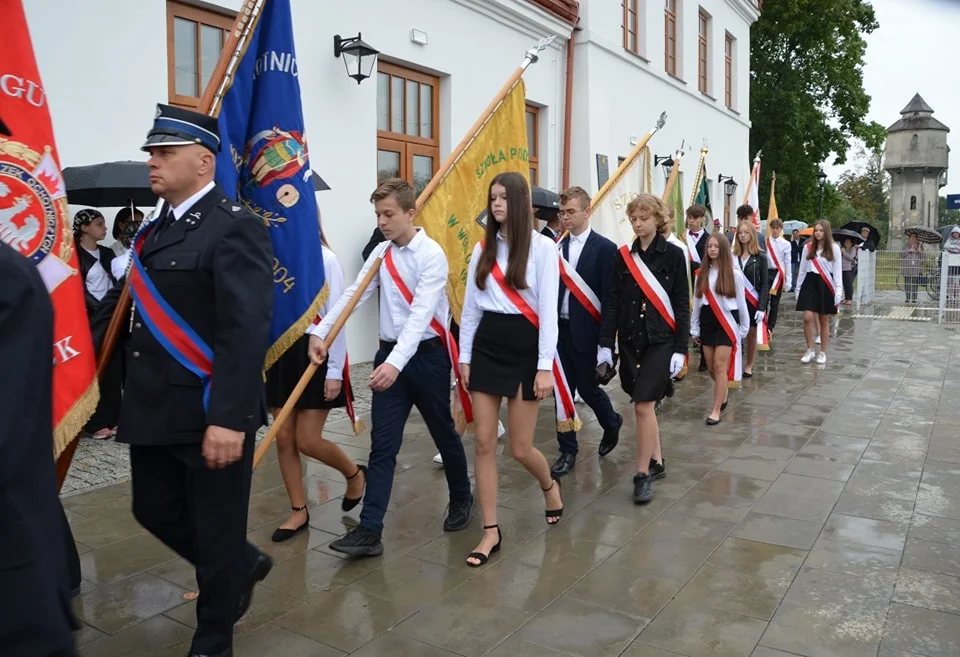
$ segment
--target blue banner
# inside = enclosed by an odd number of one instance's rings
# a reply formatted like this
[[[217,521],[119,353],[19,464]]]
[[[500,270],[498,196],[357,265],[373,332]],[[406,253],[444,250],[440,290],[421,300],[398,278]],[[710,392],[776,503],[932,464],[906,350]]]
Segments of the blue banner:
[[[228,196],[235,198],[263,220],[268,227],[274,252],[274,310],[270,336],[271,344],[265,367],[269,366],[301,336],[318,311],[326,292],[317,207],[305,135],[298,71],[293,35],[290,0],[267,0],[234,76],[234,81],[222,101],[219,117],[222,151],[218,154],[216,180]]]

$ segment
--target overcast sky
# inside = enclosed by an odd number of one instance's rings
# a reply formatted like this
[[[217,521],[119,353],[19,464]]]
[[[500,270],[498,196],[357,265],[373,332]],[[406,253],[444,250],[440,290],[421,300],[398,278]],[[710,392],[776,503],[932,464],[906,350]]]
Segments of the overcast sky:
[[[868,45],[864,70],[864,87],[872,100],[867,118],[888,127],[899,118],[899,113],[918,92],[934,110],[934,116],[951,128],[947,139],[952,149],[949,183],[940,193],[960,193],[960,84],[958,80],[957,43],[960,38],[960,0],[871,0],[880,27],[867,37]],[[832,180],[854,165],[850,153],[846,164],[825,169]]]

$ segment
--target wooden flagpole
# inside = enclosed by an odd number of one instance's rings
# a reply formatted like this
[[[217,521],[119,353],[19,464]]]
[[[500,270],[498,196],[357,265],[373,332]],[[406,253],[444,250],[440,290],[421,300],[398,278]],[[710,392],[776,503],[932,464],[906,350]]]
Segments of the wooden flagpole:
[[[217,117],[220,107],[220,103],[233,81],[233,76],[262,13],[266,0],[246,0],[239,11],[222,50],[216,66],[201,98],[198,112]],[[111,358],[120,334],[121,328],[130,311],[131,297],[128,281],[125,283],[102,342],[97,361],[97,377],[102,381],[103,374]],[[57,460],[58,491],[62,487],[79,442],[79,434],[63,451]],[[154,220],[159,218],[163,203],[162,199],[157,202],[153,214]]]
[[[703,180],[705,159],[709,148],[705,146],[700,149],[700,155],[697,168],[697,172],[688,206],[692,206],[696,201],[700,186]]]
[[[664,110],[660,115],[655,125],[643,137],[614,172],[612,176],[606,181],[594,197],[592,201],[591,205],[595,207],[602,201],[605,196],[619,181],[626,173],[629,168],[647,145],[655,133],[662,129],[665,124],[667,115]]]

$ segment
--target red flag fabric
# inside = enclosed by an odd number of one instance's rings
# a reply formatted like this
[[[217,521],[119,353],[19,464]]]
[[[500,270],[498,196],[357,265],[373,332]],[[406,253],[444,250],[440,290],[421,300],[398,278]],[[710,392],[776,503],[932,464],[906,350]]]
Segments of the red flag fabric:
[[[96,364],[69,215],[65,186],[60,168],[47,101],[40,77],[21,0],[0,0],[0,24],[5,25],[0,43],[0,121],[6,129],[0,132],[0,238],[33,262],[37,267],[49,291],[55,314],[53,355],[54,367],[53,391],[54,457],[58,456],[82,428],[95,409],[99,396],[96,378]]]

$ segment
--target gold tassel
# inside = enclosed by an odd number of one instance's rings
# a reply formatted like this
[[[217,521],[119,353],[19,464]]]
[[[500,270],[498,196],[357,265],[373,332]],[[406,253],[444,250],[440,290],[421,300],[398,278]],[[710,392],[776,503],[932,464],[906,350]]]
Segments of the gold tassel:
[[[741,381],[728,381],[728,389],[740,389],[741,387]]]
[[[678,374],[675,378],[676,381],[680,381],[684,379],[687,374],[689,370],[689,366],[685,364],[681,371]]]
[[[563,432],[578,431],[583,427],[582,422],[578,416],[572,420],[557,421],[557,431],[562,433]]]
[[[757,351],[767,351],[771,350],[769,344],[764,344],[762,345],[758,345],[757,349],[759,350]]]
[[[353,429],[356,436],[362,433],[366,430],[366,426],[362,419],[358,418],[356,422],[352,423]]]
[[[95,411],[100,397],[98,383],[95,376],[86,391],[79,397],[71,408],[67,411],[59,424],[55,429],[53,436],[54,459],[57,459],[64,450],[77,436]]]
[[[301,317],[280,336],[274,344],[269,347],[263,368],[264,371],[268,370],[283,354],[290,347],[305,334],[306,330],[316,317],[320,309],[326,302],[329,296],[329,288],[326,282],[312,303]]]

